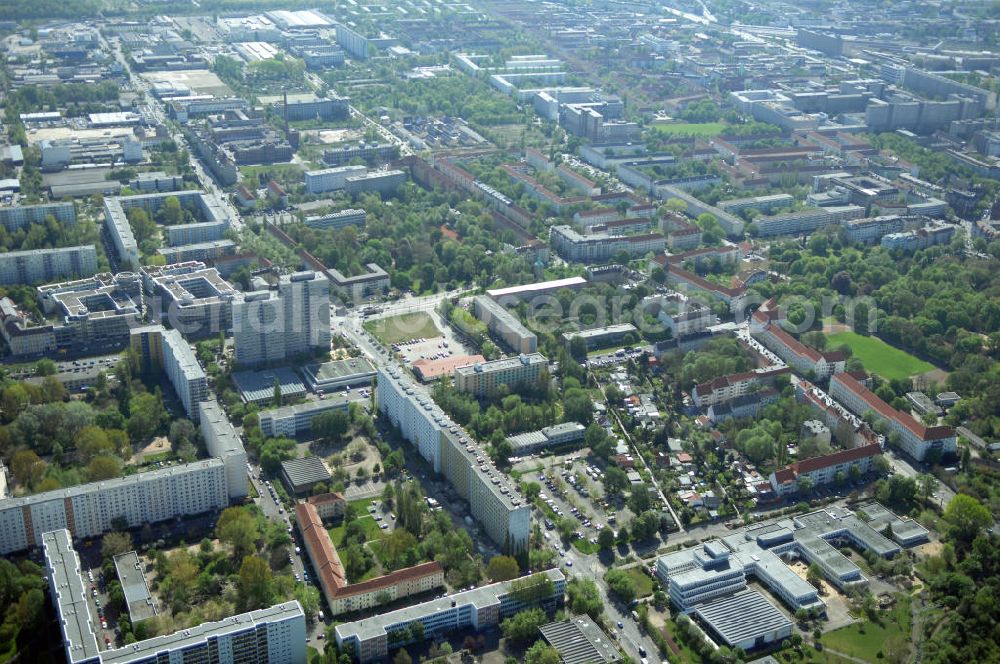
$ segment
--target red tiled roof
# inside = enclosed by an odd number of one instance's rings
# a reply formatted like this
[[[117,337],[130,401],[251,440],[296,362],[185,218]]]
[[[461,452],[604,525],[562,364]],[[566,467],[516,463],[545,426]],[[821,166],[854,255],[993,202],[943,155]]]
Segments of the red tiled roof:
[[[741,295],[746,291],[743,289],[736,289],[721,286],[705,279],[694,273],[672,264],[669,264],[669,273],[703,290],[721,293],[730,298],[736,297]]]
[[[315,506],[312,502],[298,503],[295,509],[297,522],[313,566],[320,578],[320,583],[327,597],[344,597],[392,586],[402,581],[444,572],[441,564],[435,561],[420,564],[355,584],[349,584],[342,564],[328,533],[324,527]]]
[[[825,468],[864,459],[881,453],[881,448],[877,444],[873,445],[867,445],[839,451],[826,455],[814,457],[790,464],[775,472],[775,476],[778,482],[782,484],[793,481],[797,476]]]
[[[894,409],[853,377],[842,373],[834,375],[831,379],[831,387],[834,380],[838,381],[847,389],[859,397],[874,411],[885,418],[896,421],[924,441],[951,437],[955,435],[954,428],[947,426],[941,426],[927,427],[908,414]]]
[[[342,494],[335,492],[330,492],[309,497],[306,501],[311,504],[316,505],[334,502],[342,502],[346,500]]]
[[[419,370],[422,378],[426,380],[439,377],[451,373],[458,367],[471,365],[486,362],[485,356],[478,355],[466,355],[444,358],[436,360],[426,359],[421,359],[414,362],[413,365],[414,370]]]

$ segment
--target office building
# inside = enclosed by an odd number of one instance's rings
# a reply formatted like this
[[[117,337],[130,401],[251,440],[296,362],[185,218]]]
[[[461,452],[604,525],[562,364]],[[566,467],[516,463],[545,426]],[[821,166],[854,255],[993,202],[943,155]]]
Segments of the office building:
[[[46,285],[38,288],[39,299],[43,310],[48,314],[55,314],[62,317],[62,322],[52,326],[57,347],[64,352],[109,352],[120,350],[128,343],[130,327],[139,320],[140,310],[136,303],[140,301],[141,281],[135,273],[122,272],[116,275],[102,273],[92,278]]]
[[[253,366],[316,353],[325,354],[329,352],[331,340],[330,323],[329,281],[319,273],[307,271],[281,276],[276,290],[247,293],[233,300],[233,331],[236,363],[243,365]]]
[[[662,253],[665,246],[665,238],[657,233],[626,236],[612,236],[602,233],[582,235],[569,226],[557,225],[550,228],[550,242],[554,251],[567,260],[577,262],[593,263],[610,261],[620,255],[625,255],[630,259],[640,257],[650,253]]]
[[[953,455],[956,451],[956,431],[948,426],[926,426],[909,414],[895,409],[878,397],[854,377],[848,374],[837,374],[830,379],[830,395],[859,417],[863,417],[869,412],[873,413],[877,421],[883,422],[890,430],[890,438],[898,437],[899,447],[908,455],[919,461],[924,461],[929,454],[944,455]]]
[[[210,662],[220,664],[306,664],[306,616],[297,600],[229,617],[217,622],[208,622],[170,634],[155,637],[114,649],[100,650],[84,582],[79,558],[73,546],[70,532],[65,529],[55,529],[44,534],[43,548],[51,598],[55,607],[68,664],[156,664],[166,662]]]
[[[349,108],[349,99],[340,97],[326,98],[294,98],[288,99],[287,104],[283,102],[277,102],[271,105],[278,116],[291,122],[297,121],[320,120],[326,121],[347,118]]]
[[[161,247],[158,251],[168,265],[192,261],[210,262],[223,257],[236,255],[237,244],[231,239],[221,239],[169,247]]]
[[[375,376],[375,369],[365,357],[358,357],[332,361],[319,364],[311,364],[303,367],[302,373],[306,383],[312,391],[322,394],[339,390],[345,388],[371,384]]]
[[[158,267],[144,267],[140,269],[146,291],[159,298],[159,310],[172,327],[191,339],[215,336],[230,329],[232,324],[232,301],[238,296],[238,291],[222,277],[215,268],[208,268],[198,260]]]
[[[719,201],[717,205],[719,208],[731,213],[737,213],[744,210],[754,209],[762,213],[767,213],[779,208],[791,208],[796,200],[790,194],[774,194],[768,195]]]
[[[261,432],[266,437],[293,437],[311,430],[314,419],[321,414],[337,410],[348,412],[350,400],[346,395],[335,394],[321,400],[309,401],[305,403],[279,407],[273,410],[263,410],[258,415]]]
[[[96,248],[92,245],[77,246],[51,249],[38,249],[0,253],[0,285],[28,285],[60,279],[86,277],[97,273],[97,263]]]
[[[23,228],[31,224],[43,224],[49,216],[53,217],[59,224],[72,225],[76,223],[76,213],[74,204],[70,201],[44,204],[20,206],[0,207],[0,223],[10,232]]]
[[[129,188],[135,191],[148,192],[169,192],[183,189],[183,177],[180,175],[168,175],[163,172],[158,171],[154,172],[140,173],[129,182]]]
[[[812,372],[817,380],[822,380],[845,370],[846,359],[841,351],[821,352],[807,346],[782,329],[783,319],[773,298],[762,305],[752,316],[750,324],[751,335],[798,372],[804,374]]]
[[[845,240],[851,243],[858,243],[871,244],[879,242],[886,235],[902,232],[907,219],[898,215],[884,215],[876,217],[849,220],[842,223],[845,230]]]
[[[583,339],[588,350],[624,344],[626,337],[631,336],[635,344],[639,339],[638,329],[630,323],[625,323],[564,333],[563,338],[568,343],[577,338]]]
[[[538,352],[467,366],[456,368],[453,377],[455,389],[480,397],[495,393],[501,386],[505,386],[512,392],[517,392],[516,388],[521,385],[536,386],[542,374],[542,369],[547,367],[548,360]]]
[[[220,459],[207,459],[185,464],[175,465],[124,477],[0,501],[0,554],[4,555],[42,545],[42,533],[64,528],[69,530],[75,538],[91,538],[113,530],[118,519],[122,519],[127,528],[137,528],[147,523],[156,523],[183,516],[195,515],[222,509],[229,505],[225,468]]]
[[[363,141],[357,144],[340,146],[325,150],[323,154],[323,162],[331,167],[346,165],[358,159],[362,160],[371,166],[392,161],[399,157],[399,148],[396,144],[367,143]]]
[[[311,228],[322,230],[338,230],[346,227],[352,225],[362,228],[365,226],[366,218],[366,212],[361,209],[346,209],[336,212],[322,215],[306,217],[304,220],[305,225]]]
[[[328,268],[327,272],[331,281],[331,289],[354,303],[360,302],[374,295],[387,292],[390,287],[390,279],[388,273],[376,263],[368,263],[365,267],[367,271],[361,274],[349,277],[334,268]]]
[[[816,589],[788,567],[783,560],[798,558],[809,564],[816,563],[827,581],[842,592],[867,586],[867,580],[857,566],[840,552],[839,547],[847,545],[883,558],[892,558],[901,551],[900,545],[909,546],[926,539],[927,531],[911,522],[900,520],[879,505],[874,503],[859,508],[857,514],[846,508],[831,506],[812,513],[755,524],[723,538],[661,556],[656,562],[656,575],[667,588],[671,602],[683,613],[689,614],[700,606],[745,591],[748,577],[753,577],[795,612],[798,608],[821,609],[823,604]],[[893,541],[879,533],[889,523],[893,523]],[[858,515],[870,512],[879,518],[867,522]]]
[[[479,295],[473,298],[473,312],[476,317],[485,324],[490,333],[501,340],[506,347],[515,352],[527,354],[537,351],[537,336],[523,325],[517,317],[489,296]]]
[[[378,408],[431,465],[435,472],[444,474],[459,496],[468,502],[471,516],[481,525],[492,540],[505,551],[520,551],[527,546],[530,527],[530,506],[508,482],[502,473],[493,468],[488,456],[470,437],[438,409],[428,394],[420,387],[405,377],[400,369],[393,367],[379,370],[376,394]]]
[[[162,350],[163,370],[174,389],[187,414],[193,421],[197,421],[200,415],[198,404],[209,399],[207,377],[191,348],[178,330],[169,329],[162,332]]]
[[[521,456],[534,453],[545,448],[551,449],[566,444],[582,441],[585,435],[586,427],[577,422],[565,422],[534,431],[522,433],[510,436],[506,439],[512,446],[514,455]]]
[[[360,165],[347,165],[318,170],[306,171],[304,175],[306,191],[311,194],[318,194],[345,189],[347,178],[367,173],[367,167]]]
[[[224,462],[229,498],[233,501],[239,501],[248,495],[246,470],[247,456],[241,440],[218,402],[213,399],[199,402],[199,419],[201,432],[208,454],[214,458],[220,459]]]
[[[566,581],[565,576],[556,568],[529,577],[487,585],[361,620],[336,625],[335,638],[342,651],[350,653],[361,664],[386,657],[390,648],[412,643],[410,624],[420,622],[424,639],[437,639],[451,632],[466,629],[480,632],[498,628],[500,622],[521,610],[536,605],[552,611],[562,607]],[[536,597],[535,587],[552,589],[544,597]]]
[[[395,192],[406,179],[406,172],[401,170],[379,170],[347,176],[344,182],[344,190],[351,195],[355,195],[366,192],[376,192],[383,195]]]
[[[439,588],[444,585],[444,570],[441,564],[435,561],[427,562],[390,572],[384,575],[353,584],[349,583],[343,566],[314,501],[310,498],[295,505],[296,524],[302,536],[305,551],[317,575],[319,584],[332,616],[373,608],[386,603]]]

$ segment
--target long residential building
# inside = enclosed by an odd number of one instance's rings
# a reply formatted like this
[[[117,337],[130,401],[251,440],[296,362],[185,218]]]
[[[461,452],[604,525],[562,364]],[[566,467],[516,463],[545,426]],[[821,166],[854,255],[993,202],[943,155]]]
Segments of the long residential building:
[[[470,393],[478,397],[494,394],[501,386],[506,386],[512,390],[521,385],[535,385],[541,377],[542,368],[547,367],[548,360],[538,352],[456,368],[453,375],[455,387],[458,391]]]
[[[70,202],[58,202],[35,205],[0,207],[0,223],[10,232],[23,228],[31,224],[43,224],[50,215],[62,225],[71,225],[76,223],[76,213],[74,204]]]
[[[773,298],[762,305],[753,315],[751,319],[750,329],[752,336],[777,355],[788,364],[801,373],[813,372],[818,380],[822,380],[845,370],[846,358],[841,351],[822,352],[807,346],[782,329],[780,313]]]
[[[53,530],[66,529],[76,538],[96,537],[114,529],[118,519],[122,519],[127,528],[219,510],[229,505],[226,470],[222,460],[213,458],[159,469],[119,478],[0,501],[0,554],[5,555],[42,545],[42,535]]]
[[[313,498],[295,505],[296,524],[301,534],[306,552],[318,577],[319,584],[332,616],[373,608],[379,605],[438,588],[444,585],[444,569],[439,562],[433,561],[394,571],[382,576],[352,584],[348,581],[346,572]]]
[[[0,285],[27,285],[69,278],[89,277],[97,272],[97,258],[95,246],[91,245],[76,246],[50,249],[38,249],[0,253]]]
[[[192,420],[197,421],[200,415],[199,403],[209,398],[207,376],[187,342],[178,330],[170,329],[162,332],[162,352],[163,370],[178,396],[187,414]]]
[[[816,230],[825,226],[855,219],[862,219],[865,215],[865,208],[854,205],[834,206],[817,208],[767,217],[762,216],[754,219],[753,224],[756,228],[760,237],[767,237],[781,235],[794,235],[811,233]]]
[[[155,637],[117,648],[102,650],[97,637],[98,628],[92,615],[79,557],[73,547],[71,533],[65,529],[55,529],[44,534],[42,542],[50,594],[56,612],[68,664],[162,664],[166,662],[211,662],[215,664],[306,664],[306,616],[296,600],[202,624],[169,634]]]
[[[363,175],[368,172],[367,167],[360,165],[346,165],[337,167],[304,172],[305,186],[308,193],[316,194],[345,189],[348,177]]]
[[[640,257],[650,253],[664,252],[665,238],[659,233],[625,236],[613,236],[602,233],[582,235],[570,226],[558,225],[550,229],[550,242],[553,249],[561,256],[570,261],[591,263],[608,261],[623,253],[630,258]]]
[[[852,412],[862,418],[868,412],[873,413],[878,421],[884,422],[891,432],[898,435],[900,447],[910,456],[920,461],[925,460],[932,451],[943,455],[956,453],[956,434],[954,429],[948,426],[926,426],[909,414],[895,409],[877,396],[850,374],[837,374],[830,379],[830,395],[841,403]]]
[[[799,490],[799,482],[804,477],[808,477],[811,487],[817,487],[835,482],[841,473],[844,480],[850,476],[851,468],[856,466],[859,472],[863,474],[872,470],[873,459],[883,451],[877,443],[837,451],[829,454],[797,461],[774,471],[770,475],[769,480],[775,493],[781,497],[795,493]]]
[[[229,499],[237,502],[248,495],[248,482],[246,474],[247,456],[242,441],[218,402],[213,399],[198,403],[200,428],[207,452],[214,458],[221,459],[225,467]]]
[[[771,386],[777,376],[790,373],[790,369],[786,366],[775,365],[744,372],[722,376],[696,385],[691,395],[695,405],[701,408],[706,408],[726,402],[745,395],[761,386]]]
[[[403,374],[400,369],[391,367],[379,369],[376,394],[378,408],[400,431],[402,436],[413,444],[435,472],[443,474],[461,497],[468,502],[471,516],[479,522],[492,540],[506,551],[519,551],[527,547],[530,528],[530,505],[494,466],[485,452],[435,405],[429,394]]]
[[[348,652],[361,664],[387,657],[390,648],[413,643],[411,624],[421,623],[423,639],[437,639],[451,632],[466,629],[480,632],[497,628],[502,620],[525,608],[540,606],[550,611],[562,607],[566,584],[565,576],[557,569],[551,569],[532,576],[488,585],[360,620],[336,625],[335,638],[342,652]]]
[[[520,353],[534,353],[537,349],[537,336],[525,327],[516,316],[489,296],[481,295],[473,297],[473,314],[486,325],[488,330],[502,341],[509,348]]]

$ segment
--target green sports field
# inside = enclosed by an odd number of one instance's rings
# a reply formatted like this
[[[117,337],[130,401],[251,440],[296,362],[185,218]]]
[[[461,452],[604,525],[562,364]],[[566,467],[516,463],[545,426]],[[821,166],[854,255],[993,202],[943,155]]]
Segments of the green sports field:
[[[705,123],[658,123],[654,124],[657,131],[667,135],[705,137],[713,137],[724,133],[728,125],[724,123],[712,122]]]
[[[852,349],[853,355],[861,361],[867,371],[877,374],[887,379],[903,379],[933,370],[934,366],[886,343],[876,337],[860,335],[854,332],[846,331],[829,335],[827,349],[846,344]]]

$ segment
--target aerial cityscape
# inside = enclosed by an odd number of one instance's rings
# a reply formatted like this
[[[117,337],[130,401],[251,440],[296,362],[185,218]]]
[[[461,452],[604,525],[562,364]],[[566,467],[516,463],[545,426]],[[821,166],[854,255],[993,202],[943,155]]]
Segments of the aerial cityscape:
[[[0,664],[976,664],[1000,661],[1000,1],[974,0],[662,0],[3,0],[0,20]]]

